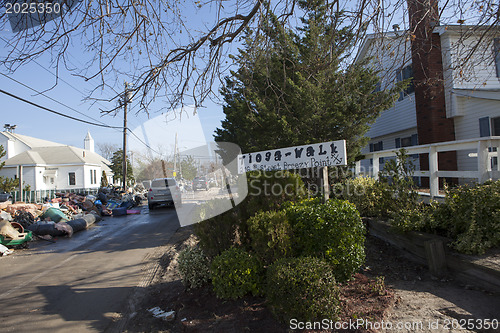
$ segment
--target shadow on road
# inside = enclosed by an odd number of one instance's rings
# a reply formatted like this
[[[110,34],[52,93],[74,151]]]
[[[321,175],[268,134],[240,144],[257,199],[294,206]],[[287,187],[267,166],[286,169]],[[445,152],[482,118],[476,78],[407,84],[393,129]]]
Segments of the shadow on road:
[[[119,312],[127,298],[131,293],[134,287],[86,288],[74,288],[64,285],[59,286],[39,286],[38,290],[46,298],[46,304],[41,310],[43,315],[56,315],[66,322],[85,321],[93,328],[98,331],[103,331],[115,321],[119,319]],[[117,299],[122,299],[121,304],[115,303]]]

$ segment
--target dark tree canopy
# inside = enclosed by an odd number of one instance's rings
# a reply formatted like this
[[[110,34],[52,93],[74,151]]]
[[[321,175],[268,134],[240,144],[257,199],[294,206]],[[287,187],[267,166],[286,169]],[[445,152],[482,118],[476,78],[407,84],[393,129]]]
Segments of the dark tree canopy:
[[[124,150],[120,149],[113,153],[111,160],[111,165],[109,165],[114,174],[113,177],[114,181],[123,182],[123,151]],[[127,185],[132,185],[135,181],[132,166],[128,157],[127,158]]]
[[[364,136],[370,125],[382,111],[392,104],[401,86],[397,86],[390,90],[376,91],[379,80],[375,71],[361,64],[352,65],[344,69],[341,65],[349,44],[354,43],[355,37],[348,28],[337,29],[336,22],[343,20],[343,13],[335,12],[322,1],[300,1],[300,7],[309,13],[302,20],[302,25],[298,30],[285,29],[276,18],[271,18],[260,36],[251,31],[247,33],[246,47],[234,58],[239,67],[226,81],[221,93],[224,98],[224,111],[226,118],[215,134],[215,140],[239,144],[243,152],[248,152],[334,140],[347,139],[348,161],[352,161],[366,143]]]

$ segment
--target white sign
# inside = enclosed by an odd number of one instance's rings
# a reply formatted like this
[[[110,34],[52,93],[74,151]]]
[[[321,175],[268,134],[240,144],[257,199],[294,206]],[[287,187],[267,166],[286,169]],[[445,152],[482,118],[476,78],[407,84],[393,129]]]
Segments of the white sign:
[[[345,140],[334,141],[277,149],[238,155],[238,173],[241,174],[248,171],[259,170],[263,171],[297,169],[328,166],[347,165],[346,156],[346,144]]]

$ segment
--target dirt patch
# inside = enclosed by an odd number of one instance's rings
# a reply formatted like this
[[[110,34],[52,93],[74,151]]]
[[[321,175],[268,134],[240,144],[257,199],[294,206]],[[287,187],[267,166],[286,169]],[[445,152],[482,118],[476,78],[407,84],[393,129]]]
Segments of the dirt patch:
[[[353,280],[343,285],[341,295],[341,310],[339,323],[356,323],[360,320],[364,320],[365,326],[359,325],[338,331],[347,332],[467,332],[463,330],[443,327],[447,320],[451,323],[461,319],[494,319],[500,312],[500,296],[459,284],[451,279],[439,281],[432,279],[425,266],[416,264],[407,258],[404,253],[377,239],[369,236],[366,242],[367,261],[364,267]],[[136,315],[127,322],[126,332],[290,332],[290,327],[277,321],[268,309],[264,298],[250,296],[234,301],[218,300],[209,286],[194,290],[187,291],[182,284],[176,268],[178,254],[184,247],[195,245],[196,241],[190,229],[182,228],[174,237],[161,260],[161,270],[136,307]],[[174,310],[176,314],[175,320],[168,322],[155,318],[147,310],[156,306],[167,311]],[[390,329],[382,329],[380,323],[390,323],[394,326]],[[428,326],[438,320],[440,325],[438,330]],[[330,330],[308,330],[308,332],[326,332]],[[472,331],[479,331],[477,324]],[[405,327],[413,323],[413,327]]]
[[[396,302],[394,306],[383,320],[393,326],[380,330],[384,332],[500,332],[498,322],[500,314],[500,295],[476,288],[471,285],[464,284],[457,281],[451,276],[441,280],[433,278],[426,267],[410,260],[407,254],[374,237],[367,237],[367,261],[365,271],[366,275],[383,275],[388,286],[395,290]],[[488,320],[493,324],[489,329],[485,329]]]

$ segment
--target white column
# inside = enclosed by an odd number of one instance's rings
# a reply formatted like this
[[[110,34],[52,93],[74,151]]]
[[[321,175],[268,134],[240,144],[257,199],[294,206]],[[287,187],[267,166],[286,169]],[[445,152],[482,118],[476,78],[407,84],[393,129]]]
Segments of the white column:
[[[439,188],[438,165],[438,154],[435,146],[431,146],[429,152],[429,176],[430,194],[431,198],[433,198],[439,194]]]
[[[477,153],[478,163],[478,181],[480,184],[485,182],[489,177],[489,170],[491,170],[491,166],[489,162],[488,149],[487,141],[486,140],[482,140],[478,142],[478,149]]]
[[[377,154],[374,154],[372,159],[373,163],[372,167],[373,177],[376,180],[378,180],[379,176],[379,158]]]

